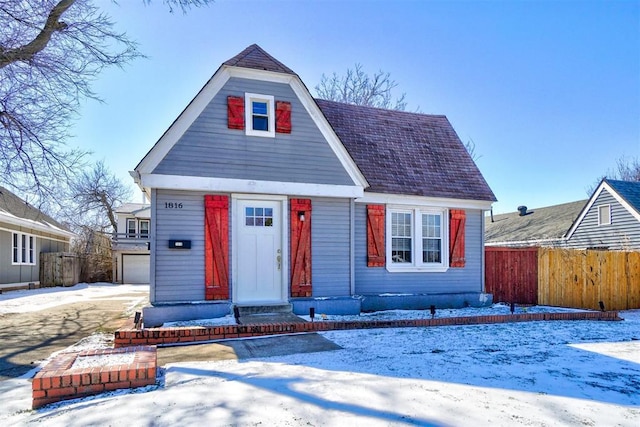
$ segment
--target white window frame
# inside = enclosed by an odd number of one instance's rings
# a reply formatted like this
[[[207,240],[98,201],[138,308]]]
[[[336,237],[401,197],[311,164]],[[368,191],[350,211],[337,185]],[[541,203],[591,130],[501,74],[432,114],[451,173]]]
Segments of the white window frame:
[[[136,238],[136,237],[138,230],[137,220],[134,218],[127,218],[125,224],[126,230],[126,234],[127,238]],[[133,232],[132,234],[129,225],[132,221],[133,225]]]
[[[612,222],[611,205],[609,204],[605,204],[601,205],[598,205],[597,209],[598,215],[598,226],[606,225],[610,225]],[[608,214],[608,221],[604,223],[602,216],[602,210],[603,208],[607,210]]]
[[[246,135],[264,137],[275,137],[275,101],[274,96],[251,93],[245,93],[245,129]],[[253,129],[253,101],[260,102],[267,102],[268,126],[268,131]]]
[[[27,233],[12,232],[12,236],[11,265],[36,265],[36,260],[35,256],[36,250],[36,236]]]
[[[138,229],[139,237],[142,238],[149,238],[150,230],[150,220],[142,219],[138,221]],[[146,236],[143,236],[142,224],[145,223],[147,224]]]
[[[386,269],[390,272],[443,272],[447,271],[449,267],[448,232],[448,209],[443,209],[420,206],[387,206],[386,213],[386,257]],[[392,212],[407,213],[411,213],[412,229],[412,262],[408,263],[394,263],[392,259]],[[422,252],[422,214],[439,215],[441,219],[440,223],[441,233],[441,262],[437,263],[426,263],[422,261],[423,257]]]

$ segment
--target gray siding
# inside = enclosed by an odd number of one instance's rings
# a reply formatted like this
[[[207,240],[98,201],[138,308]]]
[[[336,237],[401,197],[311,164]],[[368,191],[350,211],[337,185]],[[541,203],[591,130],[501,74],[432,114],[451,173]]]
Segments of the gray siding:
[[[155,214],[154,220],[156,233],[151,253],[155,258],[155,263],[151,263],[155,270],[154,303],[173,302],[198,301],[204,300],[204,264],[205,260],[204,249],[204,193],[162,190],[157,190],[155,200],[152,201]],[[191,240],[191,250],[168,249],[168,241],[174,239]],[[165,203],[182,203],[182,209],[171,209],[165,208]]]
[[[433,294],[473,292],[482,292],[482,218],[483,212],[479,210],[466,210],[465,247],[466,264],[464,268],[450,268],[445,272],[414,272],[391,273],[384,267],[367,267],[366,204],[356,204],[355,231],[355,293],[361,295],[369,295],[389,293]]]
[[[35,236],[36,245],[35,256],[35,265],[12,265],[12,232],[4,230],[0,230],[0,284],[15,283],[35,282],[39,281],[39,258],[38,254],[44,252],[64,252],[69,250],[69,244],[61,241],[51,240],[51,237],[39,232],[23,227],[17,227],[15,232],[27,233]],[[15,226],[2,223],[0,227],[10,229]]]
[[[640,222],[626,209],[605,189],[600,194],[582,220],[571,237],[566,243],[566,247],[581,249],[591,247],[607,247],[610,249],[640,249]],[[598,226],[598,206],[609,203],[611,207],[611,224]]]
[[[340,296],[350,296],[350,201],[345,199],[312,198],[312,271],[313,297]]]
[[[231,78],[155,169],[154,173],[161,174],[212,177],[306,183],[352,185],[353,183],[313,121],[289,85],[236,78]],[[272,95],[278,100],[292,102],[292,134],[277,134],[274,138],[246,136],[244,130],[227,129],[227,95],[244,96],[245,92]]]
[[[156,235],[152,252],[155,257],[155,270],[154,303],[200,301],[204,299],[204,196],[205,192],[190,192],[163,190],[156,190],[156,197],[154,201]],[[313,198],[312,203],[312,258],[313,296],[340,296],[349,295],[350,278],[349,221],[349,201],[344,199]],[[192,246],[190,250],[177,250],[168,248],[169,239],[190,239]],[[165,202],[183,203],[182,209],[165,209]],[[230,227],[234,218],[230,211]],[[232,240],[230,234],[229,239],[230,245]]]

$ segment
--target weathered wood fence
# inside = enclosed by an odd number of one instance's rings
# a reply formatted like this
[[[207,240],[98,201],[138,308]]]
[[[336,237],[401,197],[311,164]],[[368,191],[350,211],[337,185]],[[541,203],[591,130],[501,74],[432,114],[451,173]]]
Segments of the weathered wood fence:
[[[601,300],[607,310],[640,309],[640,252],[614,251],[577,250],[554,248],[504,248],[488,247],[484,250],[486,255],[485,280],[487,292],[493,293],[495,302],[513,302],[521,304],[534,304],[591,309],[598,309]]]
[[[64,286],[71,286],[79,283],[80,271],[80,259],[75,253],[59,252],[53,253],[40,253],[40,263],[39,278],[41,287]]]

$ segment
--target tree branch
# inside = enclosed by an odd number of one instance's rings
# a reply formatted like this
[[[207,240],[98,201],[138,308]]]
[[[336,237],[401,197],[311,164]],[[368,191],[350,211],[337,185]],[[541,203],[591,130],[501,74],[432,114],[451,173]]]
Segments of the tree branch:
[[[31,42],[17,48],[6,50],[0,46],[0,69],[14,62],[21,61],[28,62],[38,53],[44,49],[48,44],[54,32],[64,30],[67,26],[65,23],[59,20],[63,13],[67,11],[77,0],[62,0],[55,6],[54,6],[48,16],[44,26],[36,37]]]

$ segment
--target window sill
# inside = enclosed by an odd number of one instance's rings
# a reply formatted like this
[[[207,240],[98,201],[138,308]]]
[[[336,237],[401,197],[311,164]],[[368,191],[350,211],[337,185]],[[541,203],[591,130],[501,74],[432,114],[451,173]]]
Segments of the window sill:
[[[439,273],[448,271],[449,267],[441,265],[435,266],[406,266],[387,265],[386,268],[388,272],[393,273],[413,273],[417,272],[430,273]]]
[[[263,131],[255,130],[247,128],[245,132],[247,136],[251,136],[264,137],[275,138],[275,132],[273,131]]]

